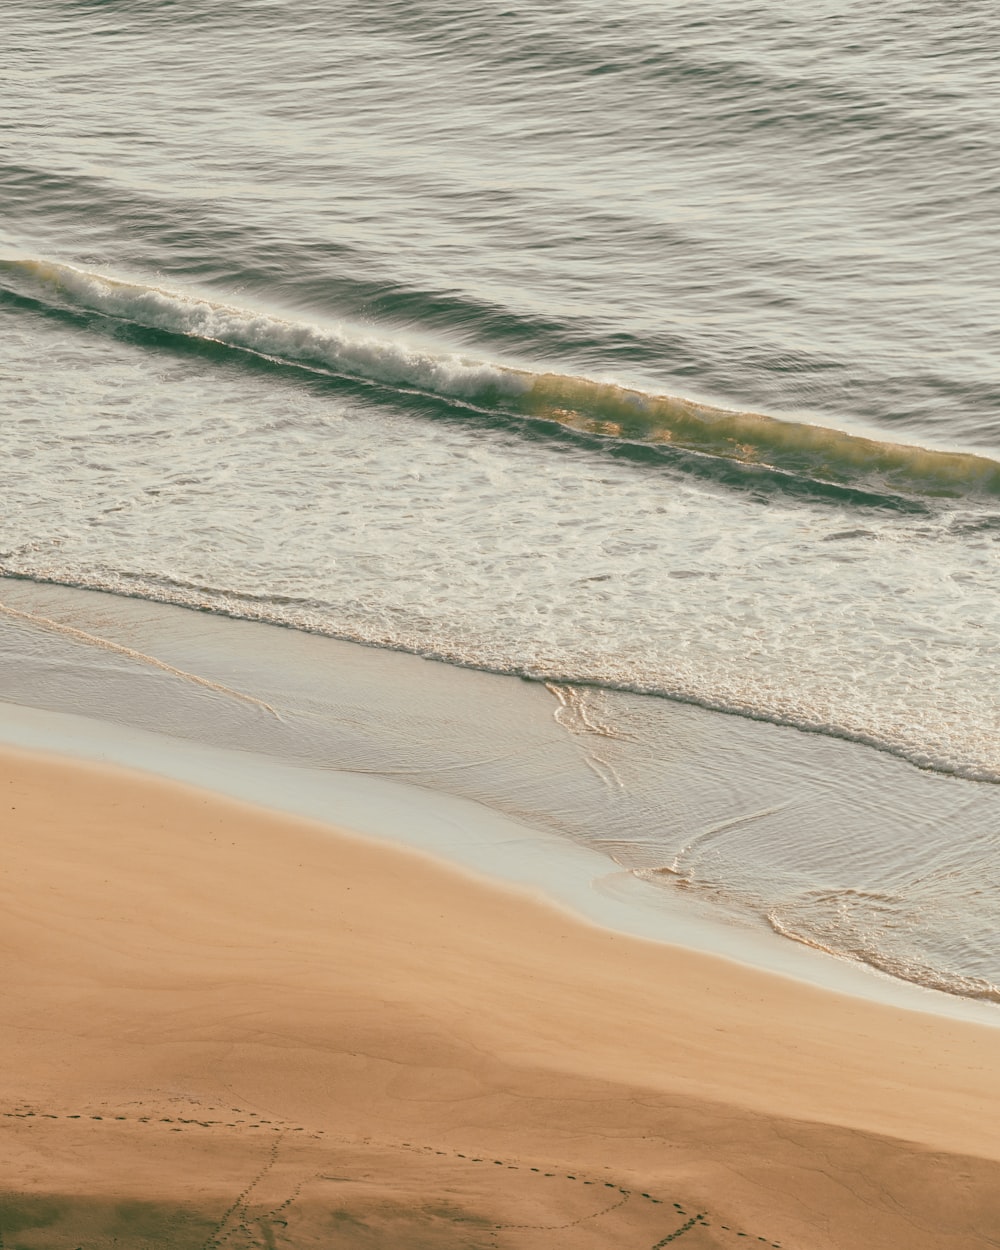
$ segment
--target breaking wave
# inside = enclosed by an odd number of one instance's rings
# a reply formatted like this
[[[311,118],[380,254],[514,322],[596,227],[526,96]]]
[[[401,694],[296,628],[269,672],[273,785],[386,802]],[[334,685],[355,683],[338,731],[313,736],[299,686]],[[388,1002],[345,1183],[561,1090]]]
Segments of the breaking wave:
[[[44,290],[57,299],[124,322],[224,346],[358,380],[408,389],[454,400],[477,409],[533,418],[613,439],[663,444],[700,454],[795,474],[838,485],[941,497],[1000,494],[1000,463],[987,457],[878,440],[827,427],[712,406],[692,400],[554,372],[540,372],[431,350],[340,323],[312,323],[221,303],[196,294],[90,272],[68,264],[34,259],[3,259],[0,268],[14,290]]]

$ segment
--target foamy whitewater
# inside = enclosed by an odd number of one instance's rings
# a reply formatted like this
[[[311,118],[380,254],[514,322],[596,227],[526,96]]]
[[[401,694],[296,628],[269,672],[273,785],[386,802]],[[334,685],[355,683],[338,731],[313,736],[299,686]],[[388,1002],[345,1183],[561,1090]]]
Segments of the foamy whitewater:
[[[4,403],[0,573],[252,619],[549,683],[561,715],[617,718],[618,696],[677,701],[861,745],[957,786],[931,822],[893,815],[892,852],[881,857],[878,814],[841,835],[805,816],[694,867],[704,827],[679,832],[663,809],[662,873],[726,898],[788,936],[962,993],[1000,997],[998,898],[1000,418],[996,358],[999,117],[992,80],[1000,20],[988,6],[958,14],[902,3],[846,15],[792,5],[621,6],[612,14],[587,2],[490,13],[460,3],[374,4],[337,19],[309,0],[292,8],[241,0],[199,12],[155,0],[126,7],[12,4],[4,11],[12,62],[0,183],[0,351]],[[637,779],[619,837],[656,842],[658,809]],[[885,953],[901,913],[921,953],[907,964]],[[734,776],[761,810],[769,810],[768,782]],[[774,894],[776,862],[797,878],[795,901]],[[658,769],[663,739],[648,728],[643,769]]]

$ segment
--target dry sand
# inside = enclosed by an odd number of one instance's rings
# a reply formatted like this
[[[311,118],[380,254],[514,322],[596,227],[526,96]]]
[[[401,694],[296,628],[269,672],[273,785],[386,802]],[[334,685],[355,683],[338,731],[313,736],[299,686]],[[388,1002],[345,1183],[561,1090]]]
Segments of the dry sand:
[[[2,854],[0,1076],[0,1250],[294,1247],[298,1250],[543,1250],[652,1250],[677,1242],[684,1250],[761,1245],[797,1250],[893,1247],[966,1250],[1000,1245],[1000,1031],[843,997],[699,954],[601,931],[530,896],[504,890],[418,855],[139,775],[6,751],[0,759]]]

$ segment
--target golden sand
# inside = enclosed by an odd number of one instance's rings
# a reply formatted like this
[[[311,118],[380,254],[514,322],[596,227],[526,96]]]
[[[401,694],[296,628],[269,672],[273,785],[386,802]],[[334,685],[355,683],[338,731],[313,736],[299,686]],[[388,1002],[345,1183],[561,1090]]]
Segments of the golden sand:
[[[0,1076],[0,1245],[6,1250],[293,1247],[297,1250],[657,1250],[676,1241],[683,1250],[760,1245],[796,1250],[971,1250],[1000,1242],[1000,1031],[844,997],[711,957],[603,931],[533,898],[459,872],[420,855],[136,774],[6,751],[0,770],[2,852]]]

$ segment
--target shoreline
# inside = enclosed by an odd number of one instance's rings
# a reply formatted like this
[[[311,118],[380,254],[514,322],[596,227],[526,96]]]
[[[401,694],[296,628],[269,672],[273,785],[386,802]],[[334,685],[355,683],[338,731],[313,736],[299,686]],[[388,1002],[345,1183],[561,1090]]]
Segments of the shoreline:
[[[658,888],[632,874],[619,871],[600,852],[507,817],[487,806],[391,778],[284,765],[272,758],[182,741],[80,716],[0,703],[0,750],[34,754],[58,764],[62,759],[100,768],[108,767],[162,782],[202,790],[218,798],[287,817],[350,829],[355,835],[389,847],[429,856],[433,861],[498,887],[528,890],[546,906],[563,910],[578,922],[619,936],[704,954],[734,965],[864,1001],[1000,1029],[1000,1013],[994,1004],[942,992],[883,974],[869,967],[762,930],[729,923],[681,894],[665,897]]]
[[[961,983],[990,942],[989,911],[981,901],[968,913],[967,938],[952,920],[970,885],[959,847],[962,838],[981,845],[1000,816],[1000,788],[928,775],[864,747],[640,696],[588,707],[591,694],[460,669],[402,654],[112,595],[0,580],[0,598],[20,615],[3,617],[6,645],[0,661],[0,740],[139,767],[312,818],[332,812],[362,833],[415,844],[502,880],[525,881],[595,921],[626,932],[695,947],[847,992],[951,1016],[998,1022],[998,1006]],[[955,859],[961,891],[948,900],[948,872],[935,873],[941,907],[928,913],[913,836],[923,826],[951,829],[961,808],[957,838],[934,854]],[[903,912],[864,916],[868,900],[891,896],[899,867],[918,890]],[[904,934],[903,948],[873,952],[864,950],[865,933]],[[808,925],[816,892],[827,912],[818,931]],[[853,866],[888,856],[874,876]],[[931,924],[929,946],[904,944]],[[838,932],[837,900],[851,923]]]
[[[245,1200],[244,1222],[297,1220],[294,1245],[399,1245],[400,1220],[416,1222],[401,1244],[466,1247],[586,1245],[649,1248],[689,1218],[701,1217],[684,1235],[693,1246],[736,1246],[738,1232],[786,1247],[989,1245],[1000,1220],[1000,1135],[984,1109],[1000,1095],[1000,1035],[993,1029],[845,997],[713,957],[601,930],[530,895],[480,879],[418,853],[147,776],[3,749],[7,849],[3,941],[18,957],[5,961],[4,1109],[16,1160],[2,1204],[54,1202],[79,1221],[79,1206],[103,1197],[202,1212],[197,1241],[166,1231],[149,1245],[195,1246],[241,1190],[234,1180],[262,1151],[253,1141],[293,1139],[278,1168],[289,1193],[302,1181],[302,1204],[273,1217],[270,1192]],[[317,1220],[341,1201],[369,1240],[322,1242]],[[389,1195],[416,1187],[441,1190],[436,1215],[407,1201],[387,1215]],[[305,1181],[306,1174],[339,1175],[329,1153],[378,1180]],[[597,1184],[618,1190],[615,1209],[599,1216],[592,1192]],[[568,1214],[577,1240],[560,1241],[555,1225]],[[515,1229],[518,1211],[538,1214],[536,1230]],[[441,1215],[456,1192],[462,1214]]]

